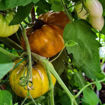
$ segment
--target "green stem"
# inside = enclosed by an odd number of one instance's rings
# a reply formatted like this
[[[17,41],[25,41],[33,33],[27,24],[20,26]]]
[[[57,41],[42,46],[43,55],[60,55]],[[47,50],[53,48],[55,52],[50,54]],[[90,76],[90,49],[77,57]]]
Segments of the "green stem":
[[[63,51],[65,47],[64,47],[56,57],[49,62],[52,62],[59,58]]]
[[[9,52],[1,47],[0,48],[0,52],[8,56],[13,60],[18,59],[16,58],[20,58],[20,56],[16,55],[13,54]]]
[[[65,13],[66,13],[70,20],[71,21],[73,21],[73,17],[72,16],[68,11],[66,6],[64,0],[61,0],[61,2],[64,8]]]
[[[80,96],[80,95],[85,89],[91,85],[98,83],[96,82],[92,82],[88,84],[83,87],[75,96],[76,99],[78,96]],[[105,81],[105,77],[104,79],[98,81],[99,83],[100,81],[100,83]]]
[[[101,33],[99,31],[99,44],[101,40]]]
[[[18,44],[14,41],[9,38],[0,38],[0,42],[1,41],[8,46],[12,48],[15,48],[19,50],[23,50],[23,48]]]
[[[73,105],[78,105],[73,95],[72,94],[61,79],[55,70],[52,64],[49,62],[47,60],[45,61],[47,63],[47,65],[49,65],[50,66],[50,69],[49,69],[50,71],[56,78],[61,87],[65,90],[66,93],[66,92],[70,99],[72,104],[73,103]],[[47,62],[46,61],[47,61]]]
[[[43,66],[45,67],[47,74],[49,82],[50,94],[49,92],[50,96],[50,101],[51,99],[50,104],[51,105],[55,105],[54,102],[54,88],[53,83],[51,78],[51,74],[47,65],[45,65],[47,64],[43,62]]]
[[[29,98],[27,97],[26,96],[21,105],[24,105],[25,101]]]
[[[32,55],[33,57],[41,62],[42,62],[42,64],[46,65],[49,69],[49,70],[55,77],[60,85],[65,91],[69,97],[71,101],[72,104],[73,102],[73,105],[78,105],[75,99],[75,98],[66,86],[57,73],[54,68],[52,64],[50,63],[52,62],[50,62],[45,58],[38,55],[34,53],[32,53]]]
[[[26,34],[26,30],[24,28],[23,31],[23,36],[25,41],[27,52],[29,63],[27,75],[30,77],[27,79],[31,79],[29,78],[32,77],[32,64],[31,51],[28,39]]]

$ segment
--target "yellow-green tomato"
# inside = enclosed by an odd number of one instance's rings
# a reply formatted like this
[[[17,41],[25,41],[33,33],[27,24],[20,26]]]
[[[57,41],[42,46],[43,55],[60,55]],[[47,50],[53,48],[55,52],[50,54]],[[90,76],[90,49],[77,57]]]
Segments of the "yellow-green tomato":
[[[19,27],[19,25],[10,25],[9,27],[9,24],[13,18],[14,13],[12,12],[10,13],[9,13],[5,16],[4,17],[1,13],[0,16],[0,37],[6,37],[10,36],[18,31]]]
[[[84,8],[82,3],[78,3],[77,5],[76,3],[75,10],[76,12],[78,17],[81,19],[82,19],[86,20],[88,16],[88,13]]]
[[[89,22],[92,26],[94,28],[99,31],[101,31],[104,25],[104,19],[101,15],[101,17],[97,17],[89,16]]]
[[[30,93],[33,98],[35,98],[39,97],[44,94],[49,90],[49,83],[46,71],[43,66],[39,63],[38,63],[34,65],[32,69],[32,86],[29,82],[29,86],[28,86],[30,90]],[[25,75],[27,74],[27,67],[26,67],[24,62],[23,62],[19,64],[15,69],[11,71],[9,79],[12,90],[17,94],[15,95],[25,98],[27,95],[27,91],[28,93],[27,86],[25,89],[24,87],[20,85],[21,80],[20,79],[23,75],[24,74],[24,70],[26,70]],[[56,82],[56,81],[55,77],[51,74],[51,76],[53,84],[57,83]],[[18,65],[18,62],[17,63]]]
[[[98,0],[84,0],[84,4],[86,7],[90,15],[96,17],[101,17],[103,13],[103,8],[101,4]]]

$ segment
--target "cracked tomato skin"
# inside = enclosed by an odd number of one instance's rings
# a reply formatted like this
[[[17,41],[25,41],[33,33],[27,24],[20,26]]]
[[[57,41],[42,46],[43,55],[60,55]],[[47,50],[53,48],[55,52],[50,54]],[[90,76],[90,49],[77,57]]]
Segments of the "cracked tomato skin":
[[[28,33],[30,30],[29,28],[27,32],[27,33],[31,49],[31,51],[36,53],[42,56],[46,57],[50,57],[54,56],[61,51],[64,47],[64,41],[62,35],[63,37],[63,33],[62,29],[61,29],[55,25],[48,25],[46,24],[44,25],[39,29],[36,30],[29,35]],[[21,41],[21,44],[24,49],[25,49],[25,45],[24,41]]]
[[[9,24],[13,18],[14,13],[12,12],[10,13],[9,13],[5,16],[4,17],[1,13],[0,16],[0,37],[7,37],[12,35],[18,31],[19,27],[19,25],[10,25],[9,27]]]
[[[44,14],[40,15],[38,19],[43,21],[47,24],[51,24],[59,26],[61,29],[65,29],[64,28],[66,25],[67,24],[70,22],[69,18],[67,16],[63,11],[58,12],[54,12],[50,11]]]
[[[34,65],[32,69],[32,85],[33,83],[32,87],[30,87],[30,93],[33,98],[35,98],[39,97],[47,92],[48,92],[49,88],[49,83],[48,79],[47,74],[43,66],[39,63],[38,63]],[[12,90],[17,94],[15,95],[25,98],[27,96],[27,92],[28,92],[27,88],[22,87],[19,83],[20,83],[20,79],[23,75],[24,71],[25,68],[26,70],[25,74],[27,74],[27,67],[25,67],[25,62],[23,62],[19,64],[15,69],[11,71],[9,79]],[[51,74],[52,81],[55,86],[56,81],[55,77]],[[30,85],[30,83],[28,84]],[[30,98],[29,96],[28,98]]]

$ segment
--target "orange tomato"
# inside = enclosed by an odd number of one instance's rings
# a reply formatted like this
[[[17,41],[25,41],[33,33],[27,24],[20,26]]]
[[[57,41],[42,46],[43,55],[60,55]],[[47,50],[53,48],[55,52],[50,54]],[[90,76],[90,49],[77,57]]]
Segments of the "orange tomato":
[[[51,24],[59,26],[61,29],[65,29],[63,28],[67,25],[66,24],[70,22],[69,18],[67,16],[63,11],[58,12],[54,12],[50,11],[44,14],[40,15],[38,19],[41,20],[47,24]]]
[[[30,92],[31,96],[34,98],[35,98],[39,97],[47,92],[48,92],[49,88],[49,83],[47,75],[45,70],[43,66],[39,63],[37,63],[37,64],[33,66],[32,71],[32,87],[30,87]],[[21,63],[18,64],[18,65],[15,69],[11,71],[9,79],[11,87],[16,94],[18,96],[23,97],[23,98],[27,96],[27,92],[28,92],[27,88],[25,88],[18,83],[20,83],[20,79],[23,75],[24,74],[24,70],[26,70],[25,73],[26,76],[27,72],[27,67],[24,65],[27,63],[23,62]],[[55,77],[51,74],[52,81],[55,86],[56,81]],[[30,84],[28,85],[30,86]]]
[[[36,53],[42,56],[47,57],[51,57],[55,55],[61,51],[64,47],[64,41],[62,35],[63,37],[63,33],[62,29],[61,29],[55,25],[48,25],[47,24],[43,25],[40,29],[37,29],[34,31],[29,35],[28,34],[29,28],[27,32],[27,33],[29,41],[30,47],[31,47],[31,51]],[[22,47],[25,49],[25,44],[23,39],[21,42]]]

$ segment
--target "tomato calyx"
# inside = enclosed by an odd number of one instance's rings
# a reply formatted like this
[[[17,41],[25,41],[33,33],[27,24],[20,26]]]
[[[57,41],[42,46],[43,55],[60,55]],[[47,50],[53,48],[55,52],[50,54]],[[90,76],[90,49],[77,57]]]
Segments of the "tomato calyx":
[[[41,20],[37,19],[36,19],[34,24],[32,28],[33,28],[33,30],[39,29],[46,23]]]

